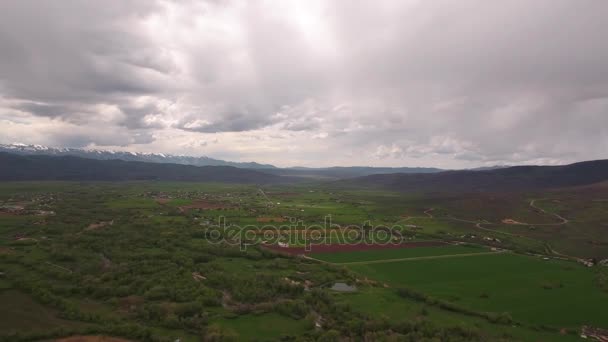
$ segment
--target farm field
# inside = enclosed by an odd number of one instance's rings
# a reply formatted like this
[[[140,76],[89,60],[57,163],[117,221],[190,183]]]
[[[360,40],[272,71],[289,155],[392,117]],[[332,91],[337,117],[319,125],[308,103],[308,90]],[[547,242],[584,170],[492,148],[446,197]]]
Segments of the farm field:
[[[494,340],[499,339],[521,341],[582,341],[574,329],[565,334],[558,334],[554,332],[535,329],[530,329],[507,324],[496,324],[489,322],[485,319],[444,310],[420,301],[402,297],[395,293],[394,288],[388,288],[372,288],[354,293],[342,294],[335,294],[339,302],[348,303],[353,309],[361,311],[373,316],[379,316],[391,321],[398,322],[404,319],[413,321],[420,320],[429,320],[439,325],[464,327],[468,330],[480,332],[483,336],[482,340]]]
[[[510,254],[497,255],[481,255],[476,257],[427,260],[349,266],[352,270],[396,287],[403,286],[458,305],[483,312],[508,312],[516,322],[528,322],[541,325],[572,328],[584,324],[603,326],[608,325],[608,316],[603,314],[608,298],[608,293],[603,292],[594,285],[595,272],[576,263],[561,261],[545,261],[532,257]]]
[[[302,335],[311,325],[304,320],[296,320],[274,313],[269,314],[241,316],[241,317],[230,319],[224,319],[216,323],[220,327],[232,329],[238,334],[240,340],[246,341],[277,340],[284,336],[295,335]]]
[[[14,289],[5,289],[0,291],[0,301],[3,306],[3,318],[0,322],[0,331],[7,331],[11,329],[33,329],[39,331],[43,331],[57,326],[76,327],[83,325],[78,322],[72,322],[62,319],[57,316],[57,311],[40,304],[35,301],[30,297],[23,293]]]

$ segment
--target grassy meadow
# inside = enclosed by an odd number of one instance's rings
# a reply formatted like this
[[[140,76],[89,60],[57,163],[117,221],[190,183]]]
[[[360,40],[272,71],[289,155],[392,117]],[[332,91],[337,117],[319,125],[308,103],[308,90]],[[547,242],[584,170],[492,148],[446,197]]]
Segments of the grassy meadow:
[[[585,324],[604,326],[608,325],[608,316],[603,314],[608,298],[608,293],[602,291],[594,285],[594,271],[576,263],[556,260],[546,261],[539,258],[510,254],[498,254],[473,257],[395,262],[365,265],[351,265],[350,268],[373,279],[385,282],[395,287],[407,287],[424,293],[430,296],[483,312],[508,312],[516,322],[525,322],[556,327],[575,327]]]

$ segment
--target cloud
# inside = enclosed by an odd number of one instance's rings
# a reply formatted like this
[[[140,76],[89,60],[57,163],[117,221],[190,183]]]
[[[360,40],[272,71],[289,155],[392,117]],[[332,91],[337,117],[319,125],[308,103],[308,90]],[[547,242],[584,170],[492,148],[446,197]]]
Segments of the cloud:
[[[29,141],[42,144],[115,146],[120,149],[183,154],[202,154],[286,165],[326,165],[337,164],[466,167],[496,164],[565,162],[606,157],[608,142],[608,43],[604,36],[604,19],[608,13],[608,2],[555,0],[492,2],[478,0],[386,1],[379,3],[328,1],[275,1],[265,2],[211,1],[156,1],[138,0],[101,3],[87,1],[49,2],[7,0],[0,2],[0,112],[0,142]]]

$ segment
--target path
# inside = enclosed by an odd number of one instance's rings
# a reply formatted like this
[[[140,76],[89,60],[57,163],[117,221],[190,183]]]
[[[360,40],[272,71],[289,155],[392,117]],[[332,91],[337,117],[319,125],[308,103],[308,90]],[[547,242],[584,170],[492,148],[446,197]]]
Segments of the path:
[[[554,226],[567,224],[571,221],[559,215],[560,214],[550,213],[539,207],[535,206],[536,199],[532,199],[529,205],[533,208],[538,210],[544,214],[553,216],[562,221],[558,223],[532,223],[522,222],[518,221],[517,225],[538,226]],[[497,225],[499,224],[487,221],[483,222],[460,219],[452,217],[448,217],[453,220],[474,224],[477,228],[488,231],[495,232],[518,237],[525,237],[523,236],[509,233],[497,230],[489,229],[481,226],[482,224]]]
[[[569,223],[569,220],[555,213],[550,213],[541,208],[536,206],[535,203],[538,199],[534,199],[530,201],[530,207],[531,207],[540,211],[544,214],[553,216],[557,218],[563,222],[558,223],[544,224],[531,224],[521,222],[524,224],[539,226],[561,225],[563,225]]]
[[[487,231],[518,237],[522,237],[522,236],[503,231],[490,229],[488,228],[482,227],[482,224],[488,224],[495,225],[495,223],[489,222],[488,221],[484,222],[473,221],[464,219],[455,218],[450,216],[449,219],[461,222],[469,223],[474,224],[476,228]]]
[[[436,256],[430,256],[414,257],[394,259],[373,260],[369,261],[346,262],[342,263],[331,263],[337,265],[360,265],[371,264],[388,263],[395,262],[408,261],[427,260],[448,258],[463,257],[477,256],[499,254],[506,253],[509,251],[495,251],[493,252],[465,253],[461,254],[440,255]],[[318,259],[308,257],[311,259],[318,260]]]
[[[258,189],[259,191],[264,197],[268,202],[270,206],[274,206],[274,204],[265,193],[261,188]]]
[[[411,216],[405,217],[397,221],[395,224],[408,221],[412,219],[421,219],[434,218],[434,216],[429,213],[435,209],[436,208],[429,208],[423,212],[423,213],[428,216]]]
[[[564,254],[557,251],[552,248],[547,241],[535,239],[524,235],[510,233],[504,231],[491,229],[483,227],[482,224],[498,225],[488,221],[483,222],[460,219],[452,217],[448,219],[474,224],[476,228],[487,231],[515,237],[524,238],[533,241],[541,243],[545,245],[550,253],[553,254],[572,259],[580,260],[579,258]],[[543,213],[544,214],[553,216],[562,221],[558,223],[547,223],[535,224],[523,222],[519,222],[518,225],[537,226],[555,226],[564,225],[570,222],[569,220],[556,213],[550,213],[545,210],[541,208],[536,206],[535,203],[538,200],[544,200],[542,199],[532,199],[529,204],[529,206]]]
[[[45,263],[55,267],[61,269],[70,273],[73,273],[73,271],[69,269],[52,263],[47,261],[46,263],[45,261]]]

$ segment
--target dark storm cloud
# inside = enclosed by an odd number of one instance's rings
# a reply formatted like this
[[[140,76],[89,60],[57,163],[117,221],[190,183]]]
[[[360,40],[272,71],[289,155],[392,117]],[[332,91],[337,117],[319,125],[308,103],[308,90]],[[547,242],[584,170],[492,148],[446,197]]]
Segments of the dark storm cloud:
[[[210,114],[192,114],[184,117],[175,127],[188,131],[209,133],[226,132],[242,132],[264,127],[274,121],[272,117],[251,111],[247,108],[230,108],[218,113]],[[212,118],[213,122],[201,118]]]
[[[445,162],[457,165],[504,162],[554,162],[605,157],[608,146],[608,42],[605,38],[605,19],[608,14],[608,1],[516,0],[502,2],[463,0],[353,2],[349,1],[288,1],[262,2],[168,1],[48,2],[0,1],[0,99],[4,99],[5,119],[11,121],[12,109],[36,118],[67,122],[84,128],[99,127],[120,132],[120,145],[155,142],[160,150],[171,145],[171,136],[183,135],[183,146],[194,146],[208,134],[239,133],[243,139],[265,132],[247,158],[254,159],[287,144],[297,146],[289,152],[304,163],[316,164],[321,150],[339,157],[350,153],[360,165],[375,162],[398,164],[419,160],[423,163]],[[235,155],[243,153],[242,142],[233,136],[218,154]],[[91,140],[75,136],[71,144],[110,142],[97,134]],[[59,131],[40,126],[50,135]],[[164,137],[164,145],[155,140]]]
[[[37,103],[30,102],[26,102],[13,106],[12,108],[30,113],[38,116],[49,117],[53,118],[63,116],[61,115],[69,114],[73,113],[73,109],[66,106],[60,105],[41,104]]]
[[[120,111],[125,114],[125,118],[118,123],[130,129],[153,128],[161,128],[164,126],[157,122],[146,122],[145,120],[146,116],[153,116],[162,114],[162,109],[158,108],[155,104],[145,104],[141,106],[125,105],[119,107]]]

